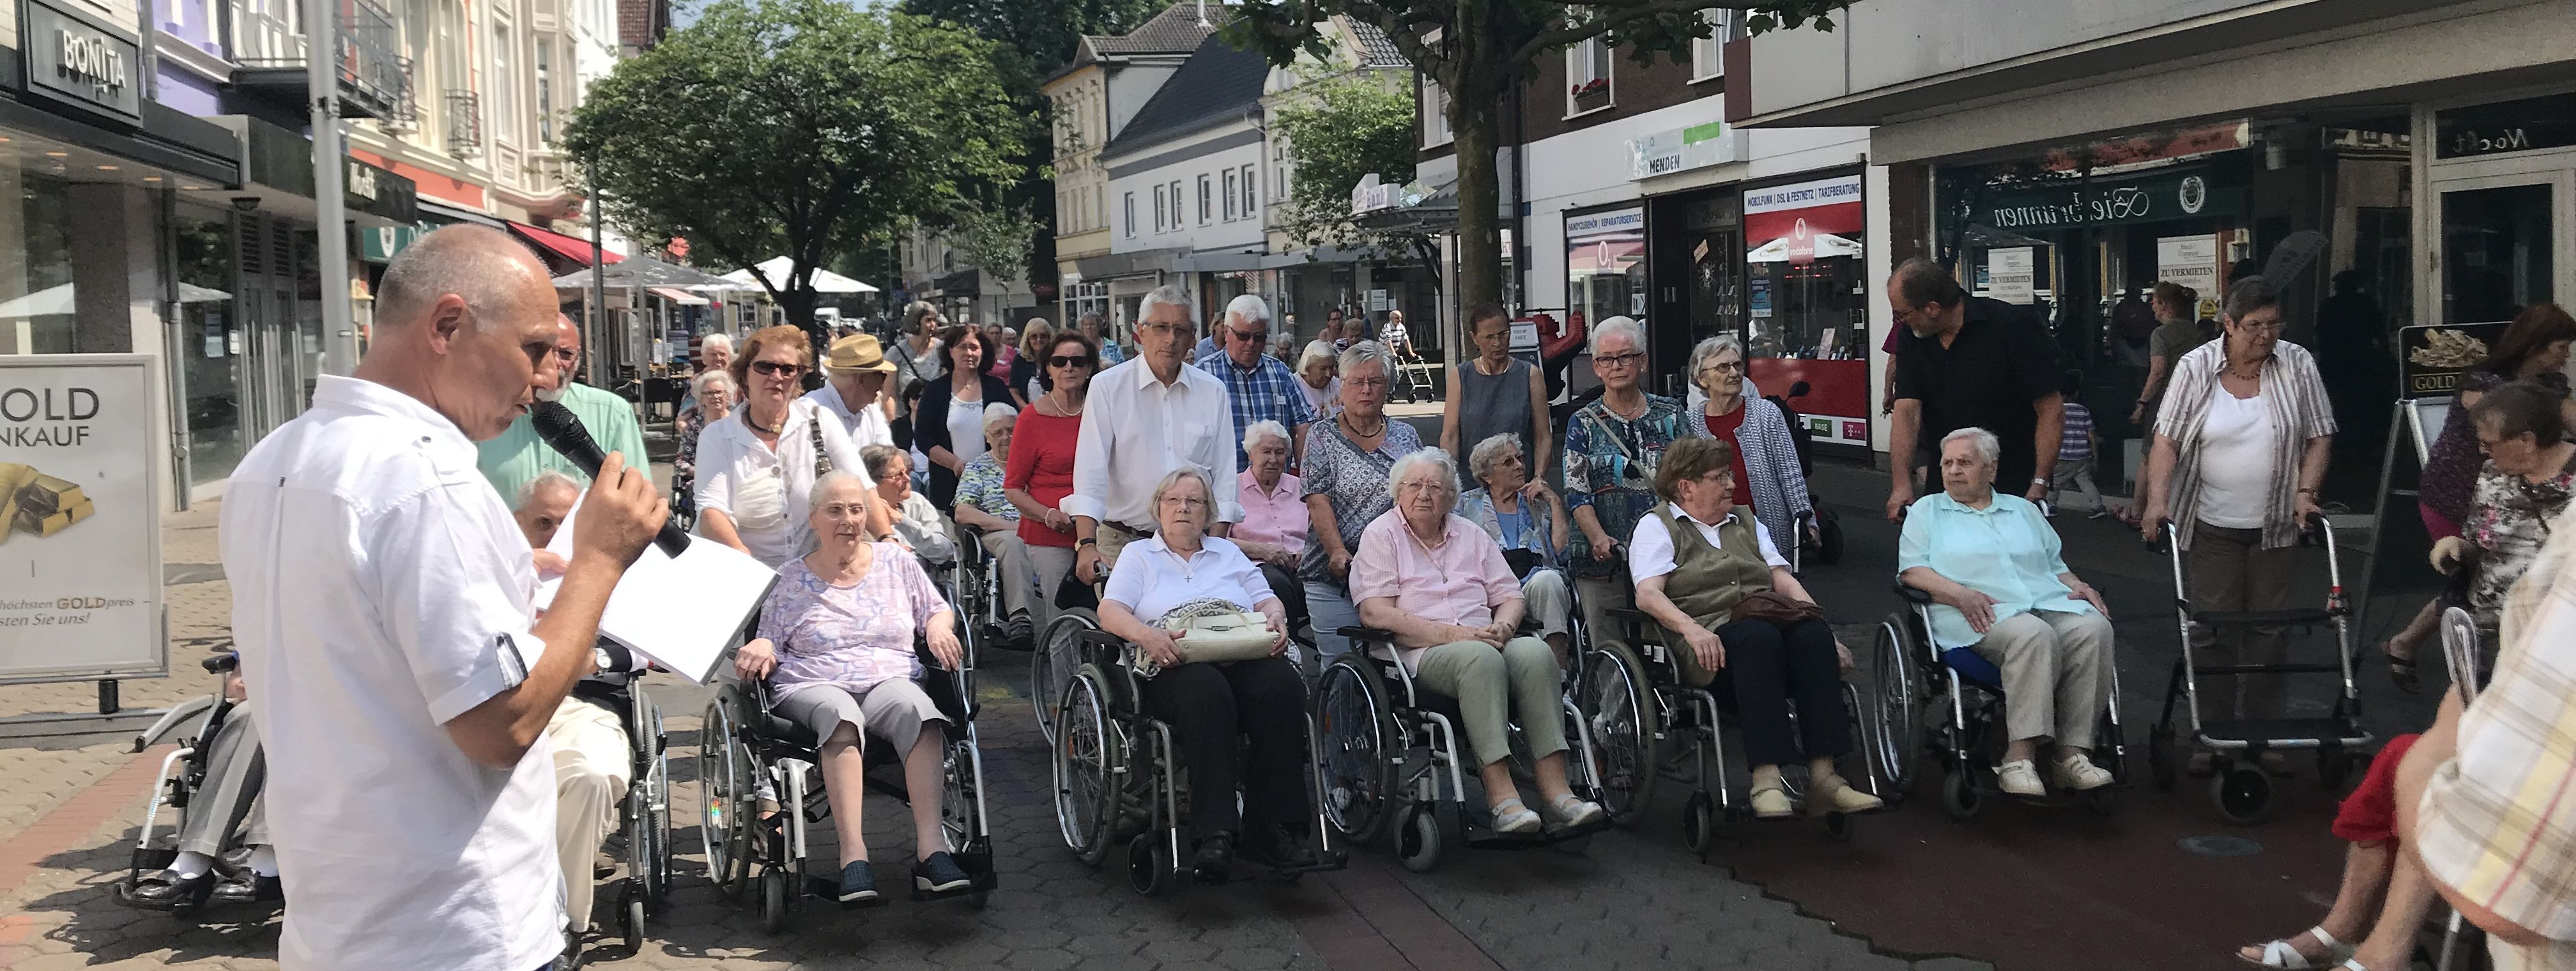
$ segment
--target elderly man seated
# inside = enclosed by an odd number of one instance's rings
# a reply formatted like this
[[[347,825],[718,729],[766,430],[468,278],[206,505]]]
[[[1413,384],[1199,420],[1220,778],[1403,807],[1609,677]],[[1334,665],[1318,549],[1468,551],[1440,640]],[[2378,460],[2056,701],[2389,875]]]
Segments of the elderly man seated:
[[[1519,578],[1529,614],[1561,665],[1568,658],[1572,600],[1560,563],[1569,539],[1570,517],[1561,497],[1542,482],[1531,479],[1518,434],[1499,433],[1473,444],[1468,466],[1479,486],[1459,498],[1457,514],[1481,527],[1500,545]]]
[[[1292,627],[1308,620],[1304,590],[1295,577],[1312,521],[1302,495],[1303,479],[1287,472],[1294,443],[1289,429],[1275,420],[1253,422],[1245,428],[1243,446],[1249,466],[1236,477],[1244,520],[1232,527],[1230,538],[1259,566],[1267,584],[1281,599]]]
[[[1026,544],[1018,534],[1021,510],[1007,498],[1003,475],[1019,413],[1008,404],[989,403],[983,411],[983,432],[988,448],[961,471],[952,511],[958,527],[975,529],[983,548],[992,554],[999,579],[1003,643],[1027,645],[1032,632],[1035,579]]]
[[[2060,537],[2030,501],[1993,488],[2001,447],[1994,433],[1969,427],[1944,436],[1939,459],[1943,491],[1919,498],[1908,508],[1900,539],[1899,564],[1901,582],[1933,596],[1931,638],[1943,650],[1967,646],[2001,668],[2009,743],[1997,775],[2000,789],[2019,796],[2041,796],[2047,792],[2034,764],[2040,739],[2055,739],[2054,781],[2058,788],[2080,792],[2110,783],[2112,774],[2088,760],[2098,718],[2108,700],[2112,667],[2112,628],[2098,593],[2069,571],[2062,559]]]
[[[766,679],[774,695],[773,712],[808,728],[821,743],[819,760],[842,860],[837,899],[846,906],[862,905],[878,897],[861,823],[865,789],[864,743],[871,735],[901,753],[916,839],[915,889],[927,892],[953,891],[973,882],[946,847],[942,819],[944,715],[915,680],[923,674],[914,649],[915,635],[922,633],[939,664],[952,668],[963,660],[953,612],[916,559],[897,544],[865,541],[869,484],[844,471],[824,474],[813,488],[809,523],[820,544],[815,552],[786,562],[761,611],[756,638],[736,652],[735,672],[746,681]]]
[[[1566,827],[1601,819],[1602,807],[1573,794],[1567,780],[1560,669],[1544,640],[1518,634],[1525,599],[1500,547],[1481,528],[1453,514],[1458,495],[1456,470],[1448,454],[1435,448],[1414,451],[1396,460],[1388,476],[1395,506],[1366,525],[1352,563],[1350,596],[1357,602],[1362,623],[1394,633],[1399,661],[1426,687],[1456,699],[1496,830],[1507,833],[1536,833],[1543,822],[1521,799],[1511,769],[1510,730],[1515,712],[1534,765],[1541,803],[1550,821]]]
[[[890,445],[871,445],[861,450],[861,462],[876,485],[875,493],[893,512],[895,536],[900,542],[928,563],[944,567],[955,562],[957,553],[949,522],[928,499],[914,488],[911,473],[911,457],[906,451]]]

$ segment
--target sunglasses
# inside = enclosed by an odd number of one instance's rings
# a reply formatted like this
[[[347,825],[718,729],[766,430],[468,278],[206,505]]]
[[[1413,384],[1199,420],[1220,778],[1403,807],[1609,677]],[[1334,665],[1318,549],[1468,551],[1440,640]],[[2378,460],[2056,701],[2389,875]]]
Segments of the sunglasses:
[[[798,376],[804,371],[803,365],[768,361],[755,361],[750,366],[752,371],[765,376]]]
[[[1235,338],[1248,342],[1260,343],[1266,341],[1270,333],[1266,330],[1247,332],[1228,328],[1228,332]]]
[[[1091,361],[1088,357],[1073,355],[1057,355],[1049,358],[1047,362],[1050,367],[1091,367]]]

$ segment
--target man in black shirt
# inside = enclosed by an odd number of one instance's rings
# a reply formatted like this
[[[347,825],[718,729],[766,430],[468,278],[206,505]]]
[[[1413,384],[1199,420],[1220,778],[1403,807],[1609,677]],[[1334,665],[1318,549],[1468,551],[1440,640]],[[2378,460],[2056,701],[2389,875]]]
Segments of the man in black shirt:
[[[1968,296],[1944,266],[1920,257],[1902,262],[1886,286],[1896,320],[1909,330],[1898,340],[1891,451],[1896,472],[1885,514],[1893,522],[1915,498],[1912,475],[1918,448],[1962,427],[1982,427],[2000,439],[2001,454],[1994,484],[1996,491],[2021,494],[2036,503],[2047,494],[2062,434],[2061,371],[2045,331],[2027,309],[1991,299]]]

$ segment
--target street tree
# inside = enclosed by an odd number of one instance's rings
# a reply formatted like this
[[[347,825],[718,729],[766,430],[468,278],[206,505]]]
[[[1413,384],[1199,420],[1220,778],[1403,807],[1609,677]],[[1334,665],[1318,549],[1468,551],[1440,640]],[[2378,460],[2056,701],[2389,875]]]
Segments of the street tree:
[[[1436,256],[1430,237],[1418,232],[1371,231],[1356,223],[1351,211],[1351,187],[1372,172],[1400,184],[1411,181],[1415,166],[1415,93],[1409,77],[1386,78],[1388,72],[1301,70],[1299,82],[1282,100],[1271,123],[1298,158],[1284,211],[1284,231],[1306,246],[1363,246],[1382,250],[1403,249],[1425,256]]]
[[[1003,206],[999,190],[1019,174],[1011,162],[1031,123],[998,81],[995,44],[964,30],[913,15],[859,7],[836,0],[720,0],[701,9],[698,19],[596,81],[566,129],[565,149],[589,174],[605,216],[635,239],[682,238],[727,266],[748,267],[783,253],[797,266],[789,278],[758,281],[794,323],[817,332],[812,272],[853,254],[881,250],[914,226],[948,234],[977,255],[1025,253],[1029,226]]]
[[[1598,37],[1644,63],[1657,56],[1686,57],[1690,42],[1713,35],[1706,10],[1746,10],[1746,25],[1755,33],[1810,25],[1830,31],[1830,13],[1849,0],[1240,0],[1232,37],[1263,52],[1276,65],[1288,65],[1302,53],[1321,57],[1324,43],[1316,26],[1335,16],[1347,16],[1381,28],[1422,75],[1444,90],[1457,163],[1459,282],[1454,298],[1460,306],[1501,298],[1502,261],[1499,234],[1499,184],[1495,162],[1501,112],[1513,87],[1527,81],[1539,59]]]

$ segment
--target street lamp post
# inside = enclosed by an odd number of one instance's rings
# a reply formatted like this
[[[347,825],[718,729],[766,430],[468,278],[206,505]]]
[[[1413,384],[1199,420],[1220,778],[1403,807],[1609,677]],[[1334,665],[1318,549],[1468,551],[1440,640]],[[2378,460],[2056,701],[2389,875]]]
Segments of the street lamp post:
[[[337,375],[351,374],[357,364],[359,348],[354,325],[348,259],[348,238],[345,209],[343,132],[337,92],[338,70],[342,54],[338,25],[338,0],[306,0],[306,50],[318,241],[325,372]]]

